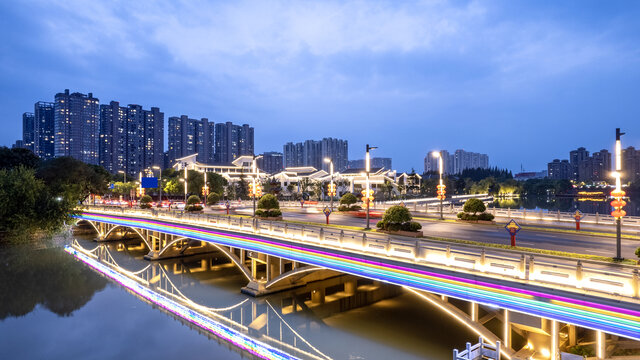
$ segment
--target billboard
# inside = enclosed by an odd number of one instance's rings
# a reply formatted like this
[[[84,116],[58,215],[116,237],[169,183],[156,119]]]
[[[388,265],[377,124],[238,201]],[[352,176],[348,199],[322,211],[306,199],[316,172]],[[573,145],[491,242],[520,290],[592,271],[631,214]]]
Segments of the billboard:
[[[157,188],[158,186],[158,178],[154,177],[142,177],[141,182],[141,187],[144,188]]]

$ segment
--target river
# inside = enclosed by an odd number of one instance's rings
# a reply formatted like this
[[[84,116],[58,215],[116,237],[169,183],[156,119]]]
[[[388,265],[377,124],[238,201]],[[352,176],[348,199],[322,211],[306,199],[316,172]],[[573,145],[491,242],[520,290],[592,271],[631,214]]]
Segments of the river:
[[[113,359],[117,358],[188,359],[237,359],[255,357],[245,351],[204,331],[132,293],[116,282],[105,277],[64,251],[62,246],[71,242],[73,237],[60,235],[43,246],[6,246],[0,249],[0,352],[5,359]],[[258,316],[262,311],[271,323],[255,332],[257,337],[279,338],[285,348],[290,344],[307,354],[327,359],[450,359],[453,348],[463,349],[466,341],[477,343],[477,336],[457,321],[415,295],[389,285],[373,283],[364,279],[357,279],[358,291],[380,300],[348,309],[330,306],[331,298],[340,297],[339,293],[327,297],[327,305],[313,307],[305,305],[305,295],[300,292],[279,293],[256,299],[241,293],[239,289],[247,283],[242,274],[217,253],[210,255],[163,261],[158,265],[171,274],[170,279],[181,292],[197,304],[215,308],[236,307],[225,316],[237,317],[253,312],[256,319],[249,327],[256,327]],[[131,271],[141,269],[151,263],[141,258],[147,251],[134,241],[109,243],[109,249],[121,267]],[[98,245],[89,238],[76,236],[82,246],[90,250]]]

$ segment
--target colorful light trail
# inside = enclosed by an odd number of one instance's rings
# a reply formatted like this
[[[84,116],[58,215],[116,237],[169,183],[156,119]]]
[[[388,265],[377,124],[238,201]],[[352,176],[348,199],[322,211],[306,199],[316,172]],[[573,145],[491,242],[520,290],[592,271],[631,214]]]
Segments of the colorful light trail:
[[[329,249],[291,241],[248,236],[243,234],[223,233],[219,231],[163,221],[89,213],[85,213],[77,218],[152,230],[232,247],[259,252],[368,278],[466,300],[490,305],[572,324],[634,339],[640,341],[640,311],[590,300],[581,300],[581,295],[577,294],[570,298],[567,293],[552,289],[547,292],[542,290],[537,291],[516,287],[517,283],[503,281],[499,283],[471,279],[433,271],[421,269],[419,265],[408,264],[382,257],[378,258],[353,252]]]

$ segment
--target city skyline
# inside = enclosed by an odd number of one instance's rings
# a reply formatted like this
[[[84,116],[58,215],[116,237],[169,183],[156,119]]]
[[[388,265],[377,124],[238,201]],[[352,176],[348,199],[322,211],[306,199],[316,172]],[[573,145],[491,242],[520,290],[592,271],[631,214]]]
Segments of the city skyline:
[[[596,2],[528,4],[512,4],[508,2],[394,3],[331,2],[320,4],[299,4],[241,2],[231,5],[209,4],[174,9],[169,2],[159,2],[151,10],[139,4],[113,4],[99,3],[84,6],[36,1],[28,4],[2,3],[0,8],[9,20],[0,25],[5,32],[14,34],[3,46],[0,121],[6,130],[0,135],[0,144],[9,146],[20,137],[22,113],[32,112],[33,103],[67,87],[81,93],[93,92],[100,99],[116,99],[125,104],[160,107],[168,117],[184,114],[214,122],[251,123],[259,133],[254,152],[275,151],[293,138],[346,138],[350,143],[349,158],[362,159],[366,142],[379,147],[376,156],[393,158],[398,170],[421,169],[425,153],[431,149],[472,148],[490,155],[493,166],[515,170],[539,171],[546,168],[546,162],[578,147],[613,150],[613,129],[619,127],[626,131],[622,146],[640,146],[639,109],[634,96],[640,86],[638,4],[601,4]],[[51,18],[65,18],[65,22],[41,21],[33,13],[46,14]],[[113,48],[121,49],[121,59],[114,57]]]

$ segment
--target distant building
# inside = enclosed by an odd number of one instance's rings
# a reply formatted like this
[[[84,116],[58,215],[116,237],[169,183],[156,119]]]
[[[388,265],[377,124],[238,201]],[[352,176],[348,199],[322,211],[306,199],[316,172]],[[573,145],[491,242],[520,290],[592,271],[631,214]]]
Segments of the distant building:
[[[241,126],[235,125],[230,122],[220,123],[215,124],[214,161],[217,164],[229,164],[241,156],[254,155],[254,128],[245,123]]]
[[[370,167],[373,168],[383,168],[388,170],[392,169],[392,159],[390,158],[374,157],[369,160],[371,160]],[[358,160],[350,160],[348,163],[348,169],[365,169],[365,159],[360,159]]]
[[[23,127],[22,140],[21,146],[30,150],[35,153],[35,140],[36,134],[35,136],[34,114],[29,112],[25,112],[22,116],[22,123]]]
[[[176,159],[197,153],[197,161],[204,164],[213,164],[215,160],[214,157],[214,145],[215,141],[214,134],[214,122],[209,122],[207,118],[198,119],[192,119],[185,115],[178,117],[170,117],[168,122],[169,126],[168,133],[168,152],[169,162],[173,163]]]
[[[334,167],[334,171],[342,171],[348,168],[348,141],[346,140],[331,138],[324,138],[320,141],[308,140],[298,143],[289,142],[283,146],[284,168],[303,167],[312,167],[316,169],[329,170],[329,164],[324,162],[324,158],[329,158],[333,161]]]
[[[14,149],[20,148],[24,148],[23,140],[15,140],[17,141],[13,144],[12,144],[11,148]]]
[[[257,165],[260,170],[267,173],[272,174],[280,173],[283,169],[283,154],[279,152],[266,152],[262,154],[262,158],[257,159]]]
[[[67,88],[64,93],[59,93],[55,95],[54,116],[54,157],[69,156],[90,164],[99,164],[99,100],[93,97],[92,93],[85,94],[79,93],[70,93]]]
[[[622,169],[623,181],[628,182],[640,181],[640,150],[636,150],[634,147],[630,146],[622,150]]]
[[[100,121],[99,164],[112,173],[124,171],[128,174],[133,175],[151,167],[164,165],[163,151],[164,145],[164,115],[156,106],[147,111],[139,105],[131,104],[126,107],[121,107],[117,101],[111,101],[109,105],[100,105]]]
[[[514,179],[519,181],[523,181],[533,179],[543,179],[548,176],[548,170],[542,170],[544,171],[536,172],[524,172],[518,173],[514,175]]]
[[[443,163],[443,174],[454,174],[455,155],[451,154],[446,150],[441,150],[440,153],[442,157]],[[424,172],[427,173],[431,172],[438,173],[439,169],[438,158],[433,156],[433,150],[427,153],[424,159]]]
[[[462,173],[466,169],[484,168],[483,169],[489,168],[489,162],[488,155],[479,153],[469,152],[459,149],[455,151],[454,158],[454,167],[453,171],[456,175]]]
[[[583,147],[581,147],[576,150],[570,151],[569,159],[572,169],[572,174],[571,179],[578,181],[580,180],[580,173],[579,175],[580,164],[584,162],[585,160],[589,158],[589,152]]]
[[[42,159],[45,160],[52,159],[55,154],[55,143],[54,139],[55,129],[55,103],[40,101],[34,104],[34,153]]]
[[[552,162],[548,163],[548,178],[556,180],[563,180],[563,179],[567,180],[572,179],[573,173],[573,168],[568,160],[564,160],[554,159]]]
[[[605,181],[608,179],[611,168],[611,153],[605,149],[594,153],[590,156],[589,152],[583,146],[575,150],[569,152],[570,175],[569,179],[580,182]]]

